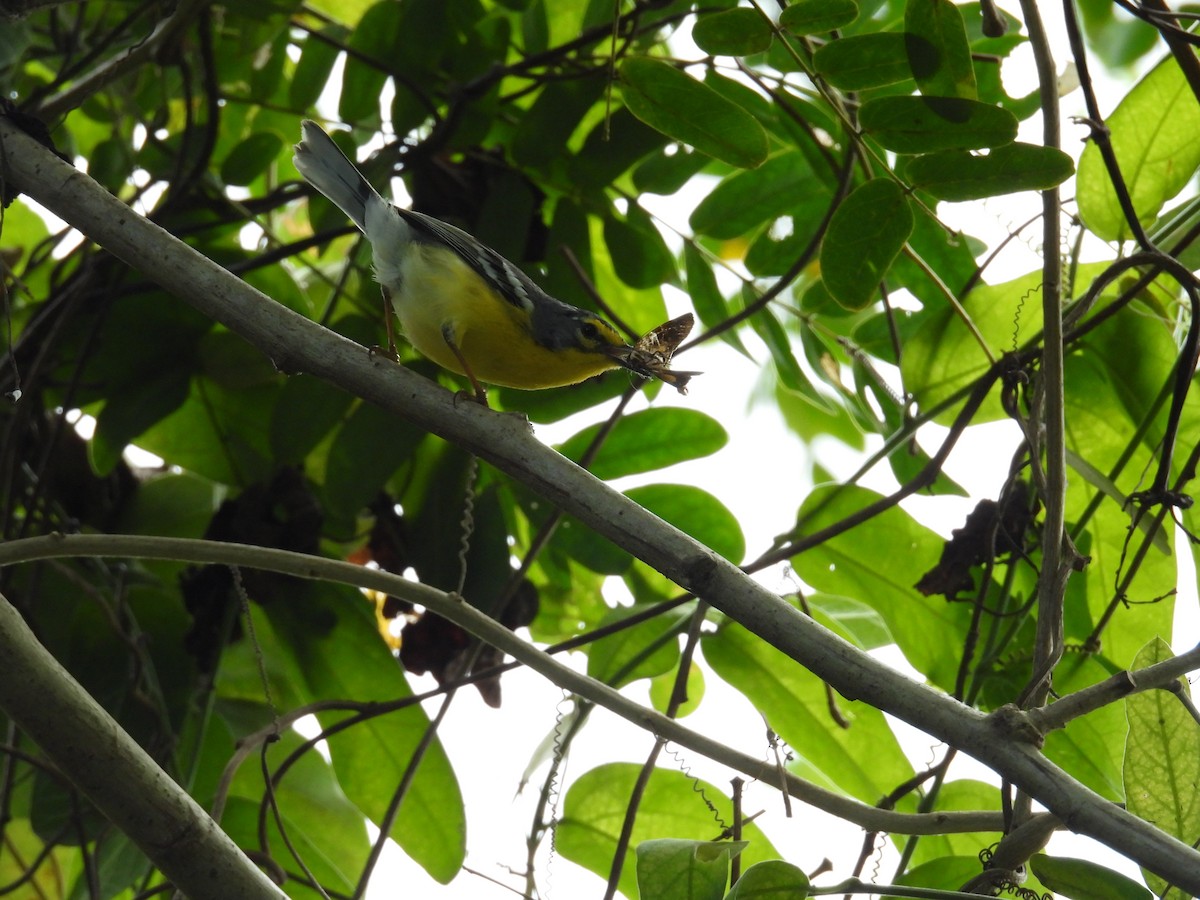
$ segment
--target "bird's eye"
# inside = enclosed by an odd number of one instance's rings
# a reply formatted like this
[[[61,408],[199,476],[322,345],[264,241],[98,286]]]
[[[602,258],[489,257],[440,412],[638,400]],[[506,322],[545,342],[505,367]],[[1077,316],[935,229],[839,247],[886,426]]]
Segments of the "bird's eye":
[[[580,328],[580,334],[585,338],[589,340],[597,340],[599,337],[599,330],[595,323],[591,322],[584,322]]]

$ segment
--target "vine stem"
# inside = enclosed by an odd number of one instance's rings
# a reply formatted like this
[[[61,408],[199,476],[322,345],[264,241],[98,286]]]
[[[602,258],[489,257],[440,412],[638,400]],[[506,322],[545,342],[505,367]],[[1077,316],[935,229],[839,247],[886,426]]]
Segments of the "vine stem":
[[[1038,588],[1038,619],[1032,680],[1023,692],[1022,705],[1040,706],[1049,692],[1053,670],[1062,654],[1063,600],[1070,571],[1070,554],[1063,554],[1067,543],[1065,528],[1066,476],[1063,327],[1061,298],[1062,268],[1059,251],[1061,230],[1059,216],[1061,200],[1056,186],[1042,192],[1043,224],[1043,273],[1042,296],[1044,337],[1039,390],[1044,437],[1043,444],[1045,482],[1043,486],[1045,515],[1042,565]],[[1057,148],[1061,145],[1061,123],[1058,102],[1058,82],[1049,43],[1036,0],[1021,0],[1021,6],[1035,59],[1042,101],[1043,146]]]

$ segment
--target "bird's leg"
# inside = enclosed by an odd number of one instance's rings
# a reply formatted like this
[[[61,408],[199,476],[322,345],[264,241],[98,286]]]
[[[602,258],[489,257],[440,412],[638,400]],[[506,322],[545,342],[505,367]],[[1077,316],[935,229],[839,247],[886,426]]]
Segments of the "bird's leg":
[[[395,341],[393,327],[394,311],[389,290],[386,286],[381,285],[381,292],[383,300],[385,326],[387,338],[387,347],[392,359],[399,360],[399,355]]]
[[[443,339],[460,364],[464,373],[474,389],[473,399],[485,407],[489,407],[486,390],[473,373],[456,342],[453,327],[448,324],[442,326]]]
[[[390,300],[390,293],[386,286],[380,285],[384,304],[384,320],[387,338],[386,348],[376,344],[368,348],[370,356],[381,355],[385,356],[394,362],[399,362],[400,358],[394,338],[393,326],[392,324],[394,313]]]

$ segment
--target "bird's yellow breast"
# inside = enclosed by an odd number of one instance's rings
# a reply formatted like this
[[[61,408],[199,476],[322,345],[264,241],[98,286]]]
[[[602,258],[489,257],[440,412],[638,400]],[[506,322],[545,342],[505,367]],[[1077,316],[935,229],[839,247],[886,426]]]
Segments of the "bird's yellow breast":
[[[466,374],[444,338],[446,325],[475,377],[484,383],[521,389],[541,389],[578,383],[617,365],[612,358],[602,353],[569,348],[551,350],[541,346],[533,338],[529,314],[491,290],[480,276],[448,248],[421,244],[414,245],[403,262],[401,284],[389,286],[393,305],[406,337],[420,353],[451,372]]]

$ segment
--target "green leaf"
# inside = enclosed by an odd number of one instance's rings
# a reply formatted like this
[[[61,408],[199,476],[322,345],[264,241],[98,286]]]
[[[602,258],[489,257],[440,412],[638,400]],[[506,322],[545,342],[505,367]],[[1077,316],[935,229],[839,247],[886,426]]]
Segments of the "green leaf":
[[[455,3],[457,16],[449,13],[451,5],[444,0],[407,0],[399,4],[391,4],[400,8],[399,37],[393,45],[376,54],[377,59],[388,61],[388,70],[392,72],[432,72],[442,63],[443,57],[457,49],[456,32],[461,27],[469,28],[478,15],[478,4],[473,12],[469,4]],[[374,38],[374,43],[379,46],[379,38]]]
[[[745,543],[740,524],[736,518],[716,497],[699,487],[679,484],[656,484],[634,488],[625,492],[627,497],[694,538],[707,547],[735,564],[741,561],[745,552]]]
[[[889,288],[905,287],[927,308],[943,307],[946,287],[958,295],[974,278],[978,259],[986,253],[986,245],[960,232],[950,232],[924,205],[912,204],[914,216],[914,230],[906,243],[921,260],[920,265],[908,254],[901,255],[890,270],[888,280]],[[891,345],[891,327],[884,316],[874,320],[884,327],[881,336],[886,336],[886,343],[869,342],[868,351],[892,363],[896,362]],[[866,323],[856,329],[855,341],[864,344]]]
[[[670,195],[678,191],[695,175],[712,161],[709,157],[686,146],[672,142],[646,158],[633,172],[633,183],[639,192]]]
[[[901,367],[904,384],[914,394],[919,408],[925,410],[942,402],[977,378],[990,363],[984,351],[957,314],[946,305],[928,312],[921,319],[919,329],[906,345]],[[1041,292],[1042,271],[1036,270],[1004,283],[978,285],[961,302],[995,358],[1037,335],[1042,327]],[[974,421],[990,421],[1005,415],[997,399],[991,396]],[[1077,278],[1083,284],[1101,273],[1104,264],[1086,264],[1079,267]],[[948,411],[937,419],[943,424],[949,424],[954,414]]]
[[[630,380],[626,373],[615,371],[591,379],[581,384],[557,389],[536,391],[523,391],[515,389],[497,388],[489,392],[489,398],[499,399],[498,408],[519,411],[535,423],[553,422],[618,396],[630,386]]]
[[[81,848],[67,846],[61,843],[46,857],[46,863],[35,868],[27,867],[27,861],[38,857],[45,847],[45,843],[33,830],[30,819],[22,817],[11,817],[6,821],[5,834],[6,853],[0,859],[0,877],[6,885],[21,880],[27,887],[30,897],[60,897],[64,883],[72,883],[78,880],[83,870],[83,854]],[[0,43],[5,38],[0,34]],[[85,890],[81,884],[80,891]]]
[[[1179,251],[1176,257],[1188,270],[1200,269],[1200,243],[1192,237],[1200,223],[1200,197],[1192,197],[1185,200],[1160,216],[1148,230],[1148,235],[1154,245],[1172,252],[1175,246],[1186,239],[1189,240]]]
[[[181,407],[189,395],[190,379],[188,372],[177,370],[164,372],[162,377],[150,377],[144,382],[126,385],[109,399],[98,415],[95,433],[91,445],[91,459],[98,473],[105,474],[112,471],[127,446],[151,427]]]
[[[746,269],[757,279],[781,277],[793,270],[802,257],[811,264],[814,251],[819,245],[817,231],[823,224],[834,199],[831,186],[821,180],[813,180],[806,195],[784,215],[757,230],[743,259]]]
[[[113,193],[118,193],[129,175],[133,159],[133,153],[127,142],[115,138],[99,142],[88,157],[88,175]],[[7,232],[9,224],[6,220],[5,227]]]
[[[528,235],[540,229],[543,225],[538,206],[539,198],[535,197],[531,181],[515,170],[504,170],[489,177],[486,193],[476,201],[478,205],[473,230],[474,237],[506,258],[521,259],[525,253]]]
[[[521,119],[509,147],[514,160],[523,166],[543,167],[561,158],[565,144],[605,89],[605,79],[593,77],[556,80],[549,82],[538,95],[533,104]]]
[[[677,839],[656,839],[639,843],[636,847],[638,887],[640,896],[657,900],[720,900],[724,894],[729,872],[729,860],[747,847],[747,842],[692,841]]]
[[[694,243],[690,241],[685,244],[684,252],[687,290],[701,324],[707,330],[727,321],[731,311],[718,285],[713,265]],[[726,329],[720,337],[740,352],[746,353],[735,329]]]
[[[689,223],[695,232],[722,239],[739,237],[759,225],[790,213],[814,192],[827,193],[823,183],[815,176],[803,155],[795,150],[773,156],[757,169],[738,171],[722,181],[697,204],[689,219]]]
[[[820,256],[822,276],[829,291],[845,308],[857,310],[864,308],[875,298],[880,284],[914,228],[914,219],[903,190],[890,179],[881,178],[870,181],[856,189],[839,207],[833,217],[821,248]]]
[[[1112,147],[1138,219],[1144,225],[1152,221],[1164,204],[1173,197],[1190,181],[1200,164],[1200,144],[1194,137],[1200,129],[1200,108],[1185,77],[1173,57],[1168,56],[1130,91],[1106,121]],[[1125,240],[1131,236],[1098,147],[1090,142],[1081,155],[1076,187],[1076,196],[1081,217],[1088,228],[1104,240]]]
[[[1174,312],[1166,313],[1167,305],[1156,306],[1155,298],[1149,291],[1144,294],[1116,314],[1111,328],[1101,329],[1089,342],[1089,349],[1093,349],[1093,360],[1100,365],[1122,407],[1130,426],[1140,424],[1174,374],[1175,358],[1179,352],[1174,331]],[[1148,449],[1157,454],[1163,435],[1164,424],[1156,421],[1141,439]],[[1161,299],[1172,306],[1175,301],[1175,288],[1173,282],[1167,296]],[[1088,449],[1086,443],[1077,447],[1082,456]],[[1137,346],[1140,352],[1129,353],[1130,346]]]
[[[901,884],[956,890],[980,870],[980,852],[990,845],[990,838],[986,832],[934,834],[922,838],[913,851],[909,869],[899,880]],[[983,781],[956,779],[945,783],[936,794],[935,802],[929,811],[999,811],[1002,803],[994,785]],[[940,860],[946,863],[939,874],[927,871],[927,878],[904,877],[910,874],[912,868]],[[974,872],[954,880],[960,868],[956,860],[964,858],[974,862]]]
[[[6,22],[6,26],[0,33],[0,71],[7,71],[12,66],[19,61],[24,54],[30,42],[30,29],[28,24],[17,20],[15,16]]]
[[[274,788],[274,801],[284,822],[288,838],[321,883],[340,892],[351,892],[371,849],[362,812],[348,800],[337,782],[332,767],[313,749],[309,747]],[[230,789],[230,803],[220,824],[236,838],[256,842],[258,831],[258,808],[263,792],[261,771],[253,765],[242,765]],[[302,738],[289,729],[270,748],[271,760],[279,760],[299,748]],[[268,819],[268,838],[271,846],[280,846],[283,840],[275,819]]]
[[[1157,29],[1149,22],[1127,16],[1118,12],[1119,8],[1108,0],[1081,0],[1079,6],[1090,49],[1109,67],[1120,70],[1131,70],[1135,63],[1159,45],[1160,35]]]
[[[373,4],[372,0],[313,0],[312,7],[330,17],[344,23],[354,23],[359,21],[364,14]]]
[[[859,10],[856,0],[797,0],[784,8],[780,15],[779,24],[783,28],[794,34],[802,36],[827,32],[844,27],[854,22],[858,18]]]
[[[633,57],[623,60],[619,71],[624,102],[632,113],[648,125],[669,137],[691,145],[698,151],[734,166],[753,168],[766,160],[768,150],[766,134],[761,125],[746,111],[670,64],[660,60],[643,57]]]
[[[685,697],[675,710],[675,718],[682,719],[698,709],[705,695],[705,679],[704,670],[694,662],[690,665],[684,689]],[[676,680],[676,671],[672,669],[652,678],[650,682],[649,697],[652,707],[658,711],[666,714],[673,700]]]
[[[247,485],[267,477],[271,469],[268,434],[269,415],[278,392],[274,384],[228,389],[207,379],[193,377],[187,399],[179,408],[153,425],[136,440],[138,446],[179,466],[217,482],[232,485]]]
[[[622,575],[630,568],[632,555],[601,536],[572,516],[564,516],[550,542],[551,549],[557,552],[572,563],[603,575]],[[530,523],[535,527],[541,527],[553,510],[536,498],[524,492],[518,492],[523,510]]]
[[[223,330],[214,330],[202,336],[199,346],[200,374],[219,386],[232,390],[277,384],[279,372],[262,353],[238,334]]]
[[[1018,122],[1015,116],[1003,108],[973,100],[954,97],[902,96],[875,98],[864,103],[860,112],[860,124],[862,129],[887,149],[900,153],[923,153],[953,149],[976,149],[1002,146],[1011,143],[1017,135]]]
[[[300,111],[310,108],[324,91],[339,53],[338,45],[347,39],[350,31],[343,26],[334,24],[325,27],[315,34],[310,34],[305,40],[288,88],[289,103],[293,109]]]
[[[1043,752],[1047,759],[1069,772],[1080,782],[1112,802],[1123,802],[1125,794],[1122,778],[1122,758],[1128,729],[1124,712],[1119,704],[1111,704],[1068,722],[1067,727],[1047,733]],[[1103,655],[1091,655],[1063,661],[1055,672],[1055,690],[1063,695],[1100,683],[1119,667]],[[1079,596],[1085,593],[1085,585],[1070,585],[1067,603],[1074,603]],[[1107,641],[1104,650],[1111,649]],[[1095,542],[1088,549],[1097,547]]]
[[[790,391],[800,394],[814,402],[821,402],[820,396],[796,358],[789,335],[770,307],[764,307],[756,312],[750,321],[755,331],[763,340],[771,354],[772,361],[781,384]]]
[[[743,82],[722,74],[715,67],[707,67],[703,79],[704,86],[709,87],[724,99],[752,116],[768,129],[775,125],[777,113],[770,98],[765,97]]]
[[[676,279],[674,258],[648,213],[636,204],[632,204],[624,218],[612,214],[604,218],[604,235],[615,270],[620,280],[634,288],[651,288]]]
[[[286,382],[272,415],[270,425],[270,441],[273,454],[278,461],[292,464],[301,463],[342,419],[354,399],[345,391],[323,380],[310,375],[300,374],[292,377]]]
[[[928,892],[930,896],[938,896],[938,891],[957,891],[967,882],[980,874],[980,861],[977,851],[969,856],[944,856],[919,864],[914,864],[897,879],[897,884],[910,885],[920,888],[922,893]],[[922,839],[918,845],[918,851],[922,845],[939,841],[937,836]],[[883,900],[900,900],[894,895],[885,895]],[[1022,883],[1021,887],[1029,887],[1028,883]]]
[[[911,664],[925,675],[927,682],[946,690],[954,689],[958,659],[945,648],[963,645],[971,613],[965,604],[950,604],[939,597],[923,597],[913,588],[925,572],[938,562],[944,541],[901,509],[894,506],[853,529],[835,537],[793,559],[797,574],[814,589],[846,596],[867,603],[881,615],[896,642]],[[857,512],[880,496],[863,488],[835,486],[814,489],[805,500],[798,517],[801,533],[812,533]]]
[[[1045,190],[1067,181],[1073,171],[1073,164],[1069,156],[1056,148],[1020,143],[1014,143],[991,150],[986,156],[953,150],[921,156],[911,162],[903,173],[914,187],[928,192],[940,200],[963,201],[1029,190]]]
[[[522,35],[522,43],[526,53],[540,53],[545,51],[549,45],[549,20],[546,8],[545,0],[531,0],[521,17]]]
[[[325,503],[331,514],[343,519],[353,519],[375,496],[389,477],[414,451],[426,434],[370,403],[361,402],[350,415],[334,439],[326,463],[324,486]]]
[[[329,699],[352,698],[359,702],[394,701],[412,693],[395,659],[379,637],[369,605],[357,591],[324,587],[306,602],[267,607],[273,624],[281,634],[286,634],[299,659],[304,676],[316,696]],[[328,739],[329,753],[340,785],[347,798],[375,823],[379,823],[430,721],[418,705],[414,705],[368,719]],[[390,836],[437,881],[447,883],[458,873],[465,855],[465,817],[460,789],[440,741],[434,740],[422,759]],[[344,713],[319,715],[325,727],[335,723]]]
[[[700,48],[710,55],[745,56],[766,51],[770,47],[773,36],[771,26],[759,12],[745,7],[737,7],[728,10],[707,12],[698,15],[692,31],[692,38]]]
[[[881,32],[847,37],[832,41],[817,50],[813,57],[813,65],[817,73],[835,87],[845,91],[858,91],[900,83],[913,78],[908,57],[907,43],[904,34],[893,32]]]
[[[694,605],[687,604],[630,627],[624,628],[595,642],[589,649],[587,675],[618,688],[642,678],[649,678],[674,670],[679,659],[678,637],[694,610]],[[614,625],[645,609],[636,605],[613,610],[599,623],[599,627]]]
[[[957,6],[948,0],[905,0],[905,28],[910,66],[921,92],[927,97],[941,96],[974,99],[977,95],[975,78],[970,49],[962,14]]]
[[[122,510],[117,530],[123,533],[148,534],[171,537],[201,538],[221,500],[221,493],[214,484],[187,472],[160,475],[144,481]]]
[[[338,113],[342,121],[363,124],[380,121],[379,98],[387,78],[386,66],[380,61],[397,57],[397,48],[401,42],[402,5],[384,0],[369,7],[350,33],[348,45],[353,52],[347,54],[338,106]]]
[[[611,763],[590,770],[577,779],[568,790],[563,805],[563,814],[556,832],[556,849],[566,858],[606,878],[610,870],[632,790],[641,770],[640,765],[629,763]],[[678,771],[655,768],[646,787],[633,828],[630,846],[667,834],[685,840],[708,841],[731,821],[730,804],[723,789]],[[779,857],[778,853],[757,825],[748,822],[742,834],[748,843],[741,860],[747,865]],[[637,898],[635,851],[627,847],[619,889],[626,897]],[[716,807],[715,816],[697,796],[698,792]],[[657,894],[647,894],[647,900],[657,900]]]
[[[673,464],[710,455],[723,447],[728,441],[728,435],[723,426],[706,414],[692,409],[665,407],[640,411],[620,418],[610,431],[588,469],[598,478],[607,480],[667,467]],[[598,424],[583,429],[555,449],[577,463],[604,425]]]
[[[1152,690],[1130,695],[1125,702],[1129,731],[1126,744],[1124,772],[1127,808],[1134,814],[1187,844],[1193,844],[1200,836],[1200,799],[1195,786],[1200,783],[1200,733],[1183,703],[1169,690]],[[1130,668],[1139,669],[1173,658],[1169,646],[1160,638],[1154,638],[1138,653]],[[1155,895],[1162,896],[1168,882],[1143,867],[1143,874]],[[1186,900],[1191,895],[1172,887],[1165,895],[1165,900]],[[1191,696],[1186,679],[1179,679],[1175,688],[1185,697]]]
[[[1071,900],[1152,900],[1153,895],[1147,889],[1120,873],[1089,860],[1050,856],[1039,853],[1030,858],[1030,865],[1033,872],[1045,887]]]
[[[668,142],[663,135],[640,121],[626,108],[618,108],[592,129],[579,152],[568,164],[571,181],[575,186],[590,189],[605,189],[622,174],[648,156],[652,159],[664,159],[663,153],[668,145],[672,151],[670,159],[683,164],[675,172],[687,172],[683,182],[707,163],[707,157]],[[666,194],[674,193],[683,183],[673,187],[668,185],[666,191],[639,184],[639,189]],[[643,172],[645,166],[639,166],[637,172]],[[635,171],[634,180],[638,185],[638,176]]]
[[[810,882],[806,875],[799,867],[781,860],[770,860],[753,865],[745,871],[727,895],[725,900],[802,900],[809,896]]]
[[[871,803],[891,786],[912,776],[912,769],[882,713],[866,704],[835,697],[831,700],[824,682],[739,625],[727,622],[718,632],[702,637],[703,655],[718,676],[742,693],[764,715],[771,727],[793,750],[797,757],[788,765],[791,771],[833,791]],[[834,702],[849,724],[848,728],[837,727],[831,716],[830,703]]]
[[[278,103],[281,95],[278,90],[282,82],[285,65],[289,65],[287,50],[290,40],[286,29],[279,28],[279,23],[264,25],[264,31],[274,28],[278,30],[274,38],[270,43],[257,46],[255,64],[251,70],[249,82],[249,93],[258,103],[269,104]],[[218,66],[221,66],[222,58],[230,49],[227,43],[218,49]],[[221,70],[228,71],[226,66]]]
[[[121,832],[104,841],[104,850],[97,863],[100,896],[113,897],[139,880],[149,878],[151,870],[145,855],[129,837]],[[97,896],[91,889],[89,876],[82,875],[67,895],[72,900],[84,900],[90,896]]]
[[[814,592],[808,596],[808,606],[815,620],[838,633],[862,649],[871,650],[894,642],[881,616],[867,604],[847,597]]]

